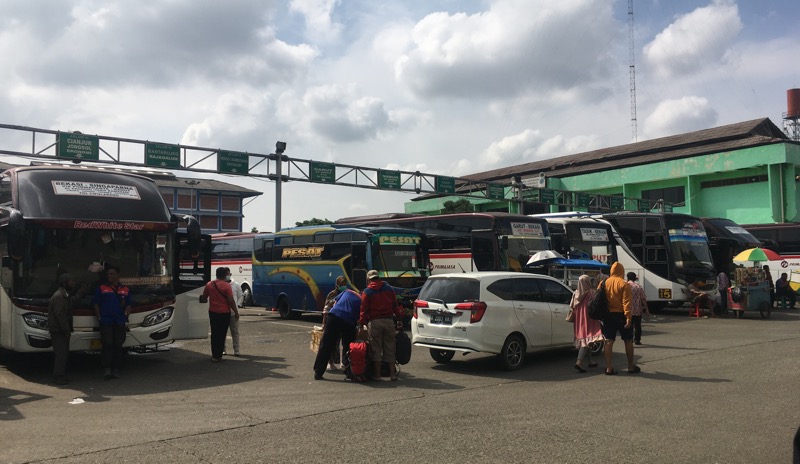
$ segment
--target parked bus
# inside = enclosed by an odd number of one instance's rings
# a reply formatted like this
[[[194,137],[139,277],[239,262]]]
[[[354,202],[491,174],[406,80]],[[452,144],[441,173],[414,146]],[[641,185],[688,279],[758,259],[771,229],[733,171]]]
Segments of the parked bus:
[[[761,246],[761,242],[743,227],[733,221],[723,218],[701,218],[707,233],[710,248],[715,267],[717,273],[724,271],[730,276],[734,256],[747,249]]]
[[[243,306],[249,306],[253,305],[252,292],[252,275],[253,243],[256,233],[231,232],[227,233],[212,234],[211,238],[212,242],[211,261],[212,268],[211,272],[214,276],[218,267],[226,267],[230,269],[232,278],[241,286],[243,294]]]
[[[762,263],[769,266],[773,279],[778,279],[783,272],[787,273],[791,281],[800,283],[800,223],[775,223],[773,224],[758,224],[742,226],[757,239],[761,242],[760,246],[777,252],[781,259]]]
[[[456,272],[487,271],[522,271],[531,255],[538,251],[549,250],[551,246],[547,223],[544,219],[506,213],[457,213],[431,216],[404,214],[354,217],[339,219],[336,223],[366,226],[377,226],[400,227],[416,230],[425,235],[430,255],[431,275]]]
[[[13,351],[30,352],[50,350],[52,345],[47,322],[48,301],[57,288],[58,276],[68,272],[88,292],[74,307],[74,332],[70,340],[70,351],[96,350],[101,347],[99,326],[90,304],[93,291],[103,278],[105,269],[114,265],[120,269],[120,282],[130,288],[132,303],[125,348],[146,348],[180,339],[205,338],[208,332],[207,306],[197,302],[201,287],[210,280],[210,261],[200,256],[210,244],[209,236],[201,236],[199,223],[191,215],[180,218],[171,214],[153,180],[136,174],[69,166],[33,166],[12,168],[0,174],[0,346]],[[180,221],[187,222],[186,232],[177,232]]]
[[[602,218],[608,221],[614,228],[617,234],[617,258],[627,272],[636,272],[646,294],[651,309],[657,309],[668,304],[678,304],[689,300],[688,285],[698,280],[704,282],[703,290],[713,293],[717,292],[716,274],[706,232],[701,220],[693,216],[677,213],[652,213],[623,211],[623,212],[603,214]]]
[[[256,234],[254,244],[253,279],[253,296],[255,305],[276,309],[283,319],[294,318],[305,312],[321,312],[327,295],[335,286],[335,280],[340,275],[345,277],[350,288],[360,291],[367,286],[367,270],[376,269],[381,279],[393,287],[402,304],[409,311],[429,273],[429,266],[422,235],[414,230],[384,227],[364,228],[342,225],[328,225],[284,229],[277,233]]]

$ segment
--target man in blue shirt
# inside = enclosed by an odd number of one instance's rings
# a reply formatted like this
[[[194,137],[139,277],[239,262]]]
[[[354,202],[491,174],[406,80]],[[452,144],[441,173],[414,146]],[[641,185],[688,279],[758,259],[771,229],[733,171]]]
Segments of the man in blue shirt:
[[[122,361],[123,351],[122,347],[126,338],[126,322],[131,310],[131,301],[129,288],[119,283],[119,268],[112,266],[106,270],[106,283],[99,286],[95,292],[92,303],[95,315],[99,321],[102,346],[101,357],[105,380],[119,377],[118,369]]]
[[[324,373],[332,352],[336,347],[340,336],[343,350],[342,356],[343,364],[346,372],[349,364],[348,358],[350,343],[356,338],[356,327],[361,308],[361,298],[358,293],[348,288],[346,284],[339,287],[341,293],[336,297],[335,302],[327,314],[325,326],[320,344],[314,364],[315,380],[322,380]]]

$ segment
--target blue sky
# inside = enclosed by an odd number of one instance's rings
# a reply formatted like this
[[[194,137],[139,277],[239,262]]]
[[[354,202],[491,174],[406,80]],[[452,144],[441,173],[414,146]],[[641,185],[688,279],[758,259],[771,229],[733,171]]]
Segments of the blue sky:
[[[420,1],[312,0],[219,2],[212,0],[116,1],[6,0],[0,23],[0,119],[2,123],[262,153],[271,153],[277,140],[286,141],[288,157],[457,176],[631,142],[627,1],[575,0]],[[797,58],[800,47],[800,12],[793,1],[689,1],[641,0],[634,2],[638,140],[643,140],[764,117],[781,126],[787,89],[800,87]],[[312,217],[327,218],[402,211],[409,194],[290,182],[283,188],[283,226]],[[245,228],[274,229],[274,184],[261,180],[219,176],[222,180],[265,192],[245,208]]]

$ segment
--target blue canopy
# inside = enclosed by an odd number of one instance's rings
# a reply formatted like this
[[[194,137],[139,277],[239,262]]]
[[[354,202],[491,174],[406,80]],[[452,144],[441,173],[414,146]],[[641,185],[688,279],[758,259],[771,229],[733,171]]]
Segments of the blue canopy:
[[[558,258],[542,262],[541,266],[537,266],[535,267],[551,266],[556,265],[571,268],[584,268],[602,270],[609,270],[611,266],[610,265],[596,260],[574,259]]]

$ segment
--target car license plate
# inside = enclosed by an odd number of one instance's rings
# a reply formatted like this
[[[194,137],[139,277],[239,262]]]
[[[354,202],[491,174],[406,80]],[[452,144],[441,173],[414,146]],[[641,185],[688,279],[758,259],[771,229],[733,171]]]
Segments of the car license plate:
[[[435,315],[431,315],[430,323],[433,324],[452,324],[452,315],[434,314]]]

